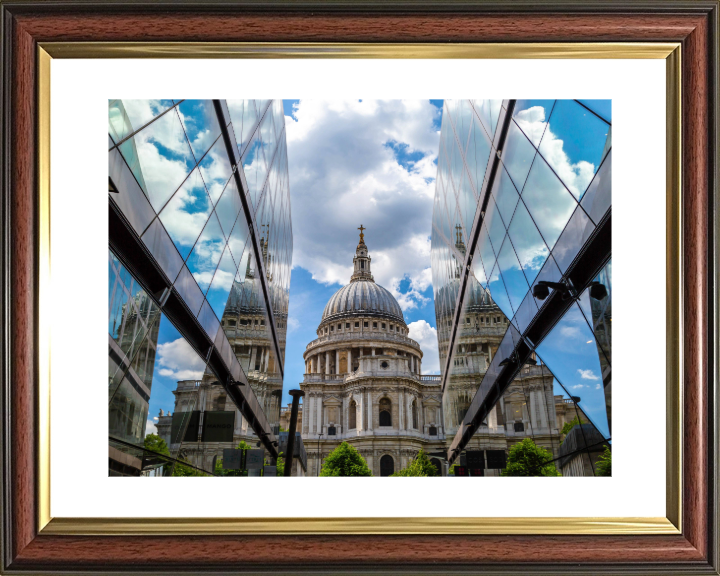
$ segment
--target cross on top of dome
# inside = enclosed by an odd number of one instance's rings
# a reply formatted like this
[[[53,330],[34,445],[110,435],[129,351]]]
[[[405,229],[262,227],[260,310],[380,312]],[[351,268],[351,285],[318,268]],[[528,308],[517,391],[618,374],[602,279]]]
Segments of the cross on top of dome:
[[[353,282],[360,280],[375,282],[370,270],[371,260],[368,253],[368,249],[364,241],[364,230],[368,229],[362,225],[357,229],[360,230],[360,240],[356,249],[356,253],[353,259],[354,269],[350,281]]]

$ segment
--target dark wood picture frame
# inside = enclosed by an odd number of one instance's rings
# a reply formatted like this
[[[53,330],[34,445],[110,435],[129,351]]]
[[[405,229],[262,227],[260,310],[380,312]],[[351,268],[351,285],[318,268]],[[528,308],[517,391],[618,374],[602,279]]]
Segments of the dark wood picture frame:
[[[1,364],[2,368],[2,555],[0,567],[4,573],[145,571],[192,572],[444,572],[554,572],[611,573],[638,572],[718,574],[720,549],[718,525],[718,468],[717,239],[718,1],[529,3],[521,2],[431,4],[406,2],[314,3],[182,3],[123,1],[104,3],[73,0],[37,2],[7,1],[0,5],[2,20],[2,138],[0,151],[2,310]],[[677,535],[590,536],[580,535],[442,535],[62,536],[38,533],[37,393],[38,371],[38,226],[37,171],[38,127],[37,68],[38,42],[245,42],[463,43],[515,42],[680,42],[682,47],[682,271],[683,358],[682,533]]]

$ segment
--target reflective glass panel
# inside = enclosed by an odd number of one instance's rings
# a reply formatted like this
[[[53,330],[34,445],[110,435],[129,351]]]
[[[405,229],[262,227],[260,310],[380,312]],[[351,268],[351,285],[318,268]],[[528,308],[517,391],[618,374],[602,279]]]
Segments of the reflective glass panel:
[[[538,157],[534,163],[522,194],[522,199],[549,248],[553,247],[577,205],[573,197],[558,179],[544,160]]]
[[[513,117],[521,129],[536,147],[539,145],[555,102],[554,100],[516,100],[515,107],[513,113]]]
[[[220,135],[220,127],[215,109],[212,100],[184,100],[177,107],[180,116],[192,149],[195,155],[196,161],[199,161]]]
[[[200,287],[204,293],[207,291],[225,247],[225,240],[217,217],[214,212],[209,218],[207,223],[196,243],[187,261],[187,266]]]
[[[186,259],[206,223],[212,208],[204,183],[199,170],[195,168],[159,214],[161,220],[182,258]]]
[[[599,166],[609,131],[609,125],[594,114],[576,102],[569,100],[558,100],[553,109],[547,129],[544,134],[539,148],[540,152],[558,176],[578,200],[582,197]]]
[[[546,261],[549,251],[527,210],[523,202],[519,202],[508,229],[508,233],[527,280],[531,284]]]
[[[518,190],[522,190],[529,171],[536,153],[536,150],[515,123],[511,121],[504,149],[502,151],[502,162],[506,168],[515,185]]]

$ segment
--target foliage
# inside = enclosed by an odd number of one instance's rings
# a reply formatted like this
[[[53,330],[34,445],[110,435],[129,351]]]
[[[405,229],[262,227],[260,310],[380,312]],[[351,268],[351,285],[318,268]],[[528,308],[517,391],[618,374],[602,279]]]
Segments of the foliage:
[[[510,449],[506,468],[501,472],[501,476],[561,476],[561,474],[552,462],[552,455],[548,450],[536,445],[532,439],[527,438],[516,444]]]
[[[175,477],[186,477],[207,476],[207,474],[191,466],[185,465],[180,462],[176,462],[173,469],[172,476]],[[180,460],[189,464],[186,459],[182,458]]]
[[[217,458],[215,463],[214,474],[217,476],[232,476],[232,477],[245,475],[245,470],[224,469],[222,466],[222,458]],[[237,445],[236,449],[246,451],[251,449],[251,446],[243,440]],[[243,461],[245,457],[243,453]]]
[[[393,477],[418,477],[439,476],[440,474],[436,466],[432,463],[422,448],[416,458],[405,468],[398,471],[391,475]]]
[[[148,450],[164,455],[170,456],[170,451],[165,441],[158,434],[147,434],[144,440],[144,447]],[[172,471],[172,477],[199,476],[206,476],[205,473],[191,466],[177,462],[173,464],[168,462],[165,467]],[[185,459],[180,457],[181,462],[190,463]]]
[[[319,475],[324,477],[373,476],[365,460],[353,446],[344,441],[326,458]]]
[[[144,440],[144,448],[160,454],[166,455],[170,455],[169,449],[165,441],[159,435],[155,434],[147,434]]]
[[[595,469],[596,476],[612,476],[611,459],[611,451],[608,446],[605,446],[603,454],[600,457]]]
[[[577,414],[574,419],[569,422],[566,422],[561,430],[561,435],[565,436],[577,425],[585,424],[586,422],[580,420]],[[562,444],[562,440],[560,443]]]

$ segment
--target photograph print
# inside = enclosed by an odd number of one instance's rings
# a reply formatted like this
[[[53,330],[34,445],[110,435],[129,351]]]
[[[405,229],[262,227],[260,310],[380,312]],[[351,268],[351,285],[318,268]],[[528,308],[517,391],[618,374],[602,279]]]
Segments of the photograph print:
[[[108,408],[109,476],[284,476],[307,477],[612,476],[611,300],[612,108],[610,100],[109,100],[109,227],[108,276],[109,383]]]

